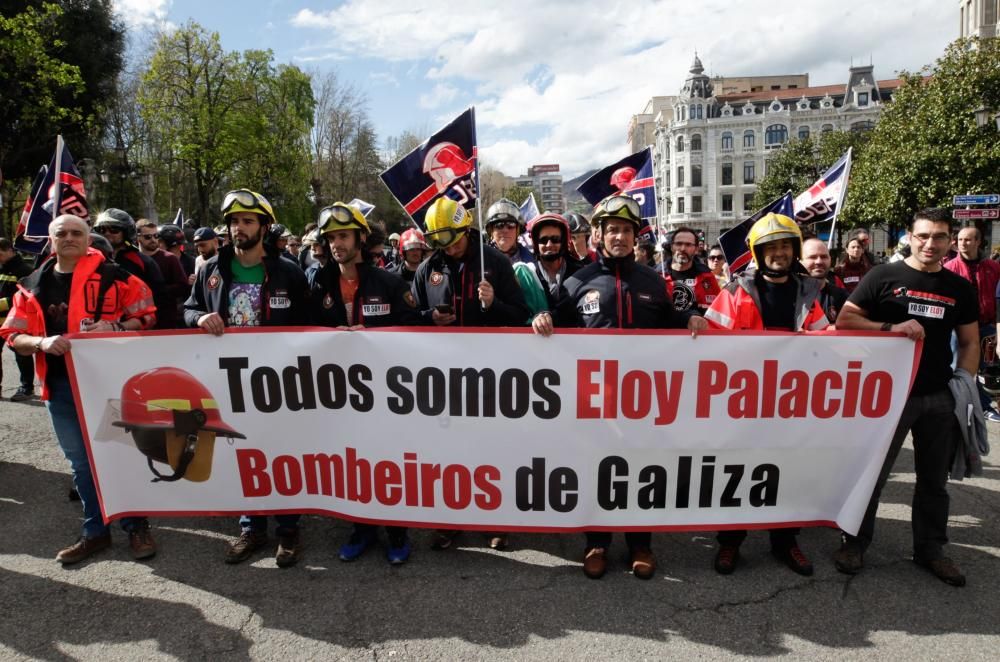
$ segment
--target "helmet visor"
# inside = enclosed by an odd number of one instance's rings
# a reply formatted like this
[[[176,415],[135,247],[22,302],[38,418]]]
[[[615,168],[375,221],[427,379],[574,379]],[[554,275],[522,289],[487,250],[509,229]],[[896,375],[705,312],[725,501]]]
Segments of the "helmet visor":
[[[238,206],[251,211],[258,211],[270,217],[273,216],[270,205],[267,200],[251,191],[247,189],[240,189],[229,192],[225,195],[221,208],[221,212],[225,217],[234,207]]]
[[[616,195],[601,201],[598,205],[593,218],[592,222],[608,217],[620,217],[638,224],[641,219],[641,210],[639,204],[634,198],[624,195]]]
[[[425,234],[425,240],[430,247],[434,249],[441,249],[446,248],[456,243],[465,232],[465,228],[445,228],[440,230],[429,232]]]
[[[321,210],[317,224],[320,233],[324,233],[347,229],[362,229],[360,225],[350,209],[340,205],[332,205]]]

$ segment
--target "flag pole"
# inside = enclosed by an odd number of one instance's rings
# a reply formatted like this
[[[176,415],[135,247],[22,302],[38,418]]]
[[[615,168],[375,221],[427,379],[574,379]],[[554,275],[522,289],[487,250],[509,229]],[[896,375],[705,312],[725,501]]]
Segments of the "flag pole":
[[[61,181],[62,157],[64,145],[62,136],[58,133],[57,137],[55,163],[55,169],[53,181],[54,190],[51,199],[53,203],[52,212],[52,221],[59,215],[61,200]]]

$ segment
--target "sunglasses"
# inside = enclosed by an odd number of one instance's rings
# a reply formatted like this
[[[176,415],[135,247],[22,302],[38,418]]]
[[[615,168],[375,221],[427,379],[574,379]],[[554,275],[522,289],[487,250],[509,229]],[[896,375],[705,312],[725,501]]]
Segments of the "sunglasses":
[[[222,201],[221,212],[225,215],[237,204],[246,209],[259,209],[272,216],[270,203],[264,198],[247,189],[240,189],[228,192]]]
[[[547,236],[543,237],[539,237],[536,241],[537,245],[557,244],[561,244],[562,240],[560,236]]]
[[[461,236],[465,232],[465,228],[459,229],[447,228],[432,232],[426,233],[425,238],[426,243],[433,249],[441,249],[446,248],[456,243]]]
[[[601,201],[597,206],[594,217],[594,220],[607,216],[619,216],[631,221],[638,222],[641,218],[641,210],[638,202],[632,197],[625,195],[615,195]]]
[[[296,248],[301,247],[301,244],[297,243],[290,243],[289,242],[288,247],[292,248]]]
[[[95,228],[96,232],[100,234],[119,234],[125,231],[121,228],[106,225]]]
[[[721,260],[725,259],[723,255],[709,255],[708,258],[710,260]]]
[[[154,233],[152,234],[145,233],[141,233],[137,236],[143,240],[154,240],[158,239],[158,235]]]
[[[496,221],[490,224],[491,229],[515,229],[518,227],[518,223],[515,221]]]
[[[349,228],[358,229],[360,225],[351,210],[341,205],[333,205],[321,209],[317,225],[320,233],[324,233],[341,229],[347,229]]]

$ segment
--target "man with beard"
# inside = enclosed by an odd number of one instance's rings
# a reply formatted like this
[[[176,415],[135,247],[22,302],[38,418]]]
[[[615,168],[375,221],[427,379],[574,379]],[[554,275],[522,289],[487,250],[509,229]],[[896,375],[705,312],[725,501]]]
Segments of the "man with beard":
[[[399,245],[401,253],[401,258],[396,266],[389,271],[399,276],[408,283],[412,283],[417,269],[429,248],[421,232],[414,227],[403,232],[400,238]]]
[[[110,243],[114,256],[112,260],[127,272],[143,281],[152,291],[155,304],[158,310],[168,308],[171,300],[167,294],[165,281],[162,272],[154,260],[137,249],[135,245],[137,232],[135,222],[129,213],[117,208],[109,208],[99,213],[92,230],[102,236]],[[176,313],[173,318],[176,322]]]
[[[147,219],[140,219],[137,225],[138,244],[142,254],[152,259],[156,264],[164,278],[164,294],[162,298],[162,306],[158,304],[156,329],[174,329],[177,325],[179,305],[187,298],[190,291],[189,282],[177,257],[159,247],[157,224]]]
[[[192,240],[198,255],[195,260],[195,276],[208,260],[215,256],[219,247],[219,241],[217,233],[210,227],[196,229]],[[193,284],[193,278],[190,282]]]
[[[271,205],[263,196],[248,189],[239,189],[226,194],[221,208],[233,244],[219,249],[198,274],[190,296],[185,304],[185,323],[221,337],[227,327],[288,326],[305,325],[307,316],[308,292],[306,278],[298,265],[281,257],[273,246],[266,249],[263,240],[275,218]],[[241,563],[266,544],[268,539],[267,516],[244,516],[240,518],[241,535],[230,543],[225,555],[226,563]],[[278,567],[294,566],[300,556],[301,546],[297,514],[276,515],[279,543],[275,558]]]
[[[161,247],[178,258],[184,271],[186,278],[194,275],[195,269],[195,258],[188,252],[184,250],[186,238],[183,230],[175,225],[162,225],[159,230],[159,235]]]
[[[670,244],[671,258],[669,264],[665,258],[658,268],[667,282],[675,308],[679,311],[694,311],[700,315],[711,305],[721,290],[713,272],[695,258],[698,248],[698,236],[692,228],[682,227],[673,232]]]
[[[510,200],[503,198],[489,207],[485,226],[485,230],[490,240],[490,246],[494,247],[508,258],[512,264],[520,262],[532,262],[534,259],[530,250],[518,242],[518,238],[524,230],[524,222],[519,207]]]
[[[800,262],[810,276],[819,282],[821,289],[819,301],[830,322],[835,323],[838,314],[849,296],[847,290],[836,285],[836,278],[831,269],[832,260],[826,243],[814,236],[804,240]]]

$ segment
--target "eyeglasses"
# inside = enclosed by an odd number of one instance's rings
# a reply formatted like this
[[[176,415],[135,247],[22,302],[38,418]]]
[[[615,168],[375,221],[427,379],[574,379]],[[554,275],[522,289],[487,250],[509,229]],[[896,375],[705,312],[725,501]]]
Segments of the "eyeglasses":
[[[494,221],[489,224],[491,229],[515,229],[518,227],[518,223],[515,221]]]
[[[332,232],[341,229],[365,229],[355,216],[351,209],[343,205],[332,205],[321,209],[317,225],[320,233]]]
[[[950,241],[952,236],[948,233],[941,233],[929,234],[922,233],[910,235],[921,243],[927,243],[928,241],[941,242]]]
[[[562,238],[557,235],[553,236],[549,236],[539,237],[536,241],[537,245],[558,244],[562,244]]]
[[[104,225],[93,228],[100,234],[119,234],[125,231],[121,228],[117,227],[108,225]]]
[[[289,248],[297,248],[301,247],[301,244],[297,243],[293,243],[291,242],[287,244]]]
[[[641,209],[638,202],[632,197],[625,195],[614,195],[603,200],[597,205],[592,222],[596,221],[608,216],[618,216],[634,222],[640,221],[641,217]]]
[[[158,239],[158,235],[155,233],[151,234],[147,233],[138,233],[138,237],[143,240],[154,240]]]
[[[465,232],[465,228],[458,229],[450,228],[443,229],[431,232],[425,234],[425,241],[431,248],[436,249],[446,248],[456,243],[461,236]]]
[[[273,212],[270,203],[262,196],[253,192],[248,189],[239,189],[227,193],[222,202],[221,211],[224,216],[235,206],[238,205],[248,210],[259,210],[264,213],[273,218]]]
[[[713,255],[709,255],[708,258],[710,260],[724,260],[724,255],[719,254],[715,254]]]

